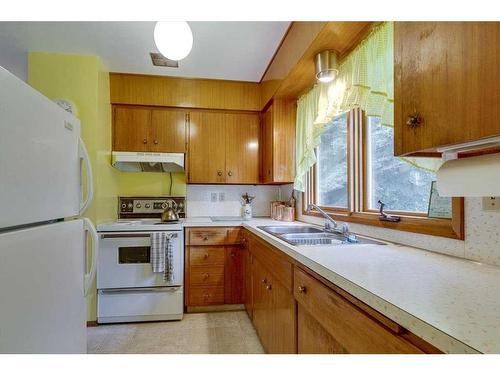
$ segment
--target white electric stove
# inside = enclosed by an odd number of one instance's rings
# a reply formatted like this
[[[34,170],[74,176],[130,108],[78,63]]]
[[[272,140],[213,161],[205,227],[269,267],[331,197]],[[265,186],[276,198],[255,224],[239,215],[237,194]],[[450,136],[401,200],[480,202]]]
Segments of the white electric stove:
[[[182,225],[185,203],[184,198],[174,197],[119,197],[119,219],[115,222],[98,225],[99,241],[98,267],[97,272],[98,306],[97,319],[99,323],[107,323],[141,321],[174,320],[183,319],[183,276],[184,262],[183,229]],[[172,282],[164,281],[162,273],[153,273],[151,262],[151,235],[155,232],[164,232],[170,235],[173,247],[174,277]],[[176,222],[162,222],[160,218],[163,210],[170,207],[177,208],[182,219]]]

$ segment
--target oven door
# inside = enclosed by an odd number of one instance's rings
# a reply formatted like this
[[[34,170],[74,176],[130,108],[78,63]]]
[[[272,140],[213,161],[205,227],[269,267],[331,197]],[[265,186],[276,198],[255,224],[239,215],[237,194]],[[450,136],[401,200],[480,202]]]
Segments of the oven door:
[[[163,286],[181,286],[183,283],[183,248],[182,231],[173,232],[169,231],[168,234],[174,234],[173,243],[173,259],[174,281],[170,283],[163,281],[163,273],[153,273],[150,257],[150,250],[151,242],[150,238],[151,232],[114,232],[100,233],[97,279],[97,289],[120,288],[133,288]]]

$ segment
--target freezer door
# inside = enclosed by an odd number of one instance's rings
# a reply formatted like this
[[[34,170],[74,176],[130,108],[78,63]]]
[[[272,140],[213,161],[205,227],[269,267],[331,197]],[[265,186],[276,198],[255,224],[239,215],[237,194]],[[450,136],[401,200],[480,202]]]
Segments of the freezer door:
[[[0,219],[0,229],[19,225],[46,221],[57,218],[73,217],[79,214],[81,195],[81,168],[79,144],[80,124],[78,119],[4,69],[0,67],[0,205],[2,212]]]
[[[84,227],[82,219],[40,226],[0,234],[0,353],[86,353],[86,301],[84,295],[85,248]]]

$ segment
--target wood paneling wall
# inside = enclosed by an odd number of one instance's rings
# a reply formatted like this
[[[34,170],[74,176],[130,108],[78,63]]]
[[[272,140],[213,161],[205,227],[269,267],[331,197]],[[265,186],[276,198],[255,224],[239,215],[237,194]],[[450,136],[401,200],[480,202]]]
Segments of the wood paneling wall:
[[[110,73],[111,104],[125,104],[173,107],[215,109],[257,111],[261,111],[260,88],[260,83],[234,81],[169,77],[115,73]]]

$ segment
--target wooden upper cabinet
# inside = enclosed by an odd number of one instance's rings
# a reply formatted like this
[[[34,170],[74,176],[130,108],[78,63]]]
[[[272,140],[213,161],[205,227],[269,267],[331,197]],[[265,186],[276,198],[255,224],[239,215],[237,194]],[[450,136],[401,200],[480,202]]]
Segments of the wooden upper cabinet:
[[[294,181],[295,173],[295,139],[296,117],[296,101],[289,99],[274,99],[272,103],[263,114],[263,121],[262,142],[263,146],[262,161],[262,182],[267,183],[289,183]]]
[[[226,183],[259,183],[259,148],[260,120],[258,114],[228,114],[226,125]]]
[[[113,150],[118,151],[140,151],[181,153],[186,152],[186,140],[187,112],[182,110],[160,109],[162,110],[129,106],[114,106],[113,113]]]
[[[163,152],[182,153],[186,152],[186,142],[187,112],[178,110],[166,109],[159,110],[152,110],[151,119],[151,131],[152,151]]]
[[[259,145],[260,123],[258,113],[236,113],[201,111],[191,111],[189,125],[189,170],[188,179],[190,183],[228,183],[232,184],[243,183],[259,183]]]
[[[396,22],[394,31],[395,45],[394,55],[395,63],[395,155],[409,155],[422,151],[434,151],[440,146],[461,143],[486,137],[500,135],[500,51],[500,22]]]
[[[113,112],[113,150],[118,151],[147,151],[150,145],[149,131],[151,115],[151,111],[147,109],[128,107],[114,107]]]
[[[190,112],[189,127],[189,149],[188,158],[189,162],[188,181],[191,183],[222,183],[226,182],[225,163],[225,150],[226,146],[225,137],[225,118],[224,113],[212,112]]]

